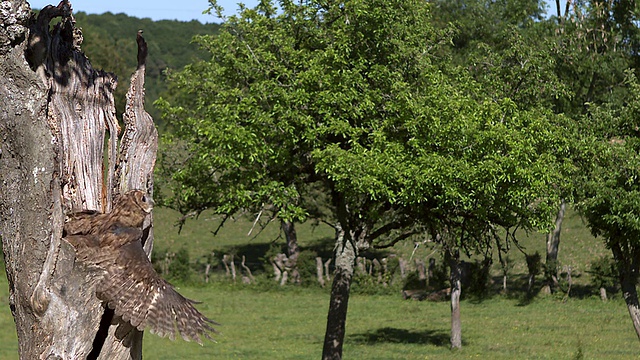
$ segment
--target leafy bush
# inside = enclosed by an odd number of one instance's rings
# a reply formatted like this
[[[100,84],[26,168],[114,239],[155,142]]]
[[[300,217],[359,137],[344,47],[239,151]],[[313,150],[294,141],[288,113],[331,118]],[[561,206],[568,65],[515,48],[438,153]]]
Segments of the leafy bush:
[[[402,290],[426,290],[427,288],[426,282],[425,280],[421,280],[419,279],[419,275],[416,271],[412,271],[407,274],[402,287]]]
[[[300,277],[301,285],[306,286],[319,286],[317,279],[317,271],[316,262],[317,252],[310,250],[304,250],[299,253],[297,261],[297,266]]]
[[[466,293],[476,297],[481,297],[485,296],[489,293],[490,285],[490,277],[491,259],[485,259],[484,261],[476,260],[472,263],[468,263],[466,277],[467,288]],[[463,288],[463,295],[465,292]]]
[[[529,275],[533,276],[537,275],[541,272],[542,266],[541,257],[540,253],[537,251],[533,254],[525,254],[525,258],[528,270]]]
[[[602,256],[596,260],[591,263],[590,269],[590,273],[592,277],[591,283],[598,288],[602,287],[607,288],[612,288],[616,286],[618,282],[618,272],[615,261],[611,257],[607,256]]]
[[[187,248],[182,248],[176,252],[174,257],[170,263],[168,267],[169,272],[168,276],[171,280],[176,281],[182,283],[186,283],[190,281],[191,277],[190,257]]]
[[[401,286],[394,284],[395,283],[385,285],[378,282],[377,276],[371,276],[367,274],[355,273],[353,279],[351,291],[352,293],[368,295],[386,295],[399,294],[402,289]]]

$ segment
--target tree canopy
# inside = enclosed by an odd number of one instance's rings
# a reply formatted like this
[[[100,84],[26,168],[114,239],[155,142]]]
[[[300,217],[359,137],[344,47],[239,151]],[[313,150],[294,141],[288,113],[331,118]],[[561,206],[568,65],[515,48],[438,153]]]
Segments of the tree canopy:
[[[170,177],[167,203],[184,213],[210,208],[219,213],[232,214],[242,210],[270,209],[283,219],[300,221],[312,214],[329,222],[337,221],[349,240],[366,247],[378,240],[393,242],[419,232],[446,235],[455,249],[486,249],[499,228],[521,227],[529,229],[548,226],[554,206],[566,184],[563,175],[567,145],[565,119],[535,102],[525,107],[511,99],[507,91],[488,92],[466,67],[453,65],[447,48],[451,39],[449,29],[435,29],[430,16],[432,4],[425,1],[349,1],[339,4],[278,2],[279,10],[269,1],[227,19],[217,36],[200,36],[195,40],[212,54],[210,60],[193,63],[171,78],[173,100],[159,102],[173,130],[167,141],[174,147],[164,155],[164,173]],[[311,213],[317,191],[329,194],[330,213],[323,215]]]

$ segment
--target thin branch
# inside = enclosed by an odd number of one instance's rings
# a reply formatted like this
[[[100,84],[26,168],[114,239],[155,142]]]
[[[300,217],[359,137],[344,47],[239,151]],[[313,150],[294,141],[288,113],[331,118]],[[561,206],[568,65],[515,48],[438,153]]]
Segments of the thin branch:
[[[374,245],[373,247],[376,249],[382,249],[392,247],[399,242],[419,233],[419,232],[412,231],[403,234],[395,238],[394,240],[387,244],[381,245]]]
[[[318,221],[327,225],[333,228],[334,229],[336,229],[336,225],[333,223],[331,223],[323,219],[322,219],[318,220]]]
[[[269,224],[277,218],[277,211],[273,213],[269,219],[264,225],[260,225],[260,228],[257,234],[250,239],[250,241],[251,241],[258,237],[264,230]],[[282,237],[279,234],[278,237],[276,240]]]
[[[219,231],[230,217],[232,217],[228,214],[224,214],[224,216],[222,220],[218,226],[213,232],[212,230],[212,234],[215,236],[217,235]]]
[[[256,218],[253,223],[251,228],[248,233],[247,236],[250,236],[260,218],[263,212],[264,208],[264,204],[263,203],[263,208],[261,209],[256,217]]]
[[[185,224],[187,219],[196,217],[198,213],[197,211],[192,211],[182,215],[180,219],[178,219],[174,226],[178,226],[178,233],[180,234],[182,229]]]
[[[384,234],[390,232],[390,231],[400,229],[407,226],[409,222],[400,220],[401,221],[397,221],[389,223],[388,223],[377,229],[370,234],[369,239],[372,241]]]

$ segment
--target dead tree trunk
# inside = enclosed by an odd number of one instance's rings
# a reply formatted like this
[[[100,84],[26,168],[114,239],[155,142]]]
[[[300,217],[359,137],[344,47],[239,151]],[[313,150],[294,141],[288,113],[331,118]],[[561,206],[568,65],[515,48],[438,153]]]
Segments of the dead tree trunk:
[[[455,249],[446,250],[446,256],[450,269],[450,281],[451,289],[450,293],[451,309],[451,326],[450,343],[452,349],[458,349],[462,347],[461,332],[461,319],[460,308],[461,286],[461,272],[459,254],[459,250]]]
[[[317,278],[320,285],[324,288],[325,284],[325,282],[323,274],[323,265],[322,258],[320,257],[316,257],[316,268]]]
[[[0,222],[10,290],[10,299],[18,333],[20,357],[28,359],[45,358],[73,359],[80,358],[111,359],[136,359],[141,357],[142,333],[112,318],[95,295],[95,277],[92,271],[74,262],[75,253],[72,247],[61,238],[65,212],[84,210],[110,211],[112,201],[117,194],[134,188],[152,191],[152,171],[155,161],[157,135],[151,118],[144,111],[144,55],[131,81],[122,144],[118,147],[119,133],[112,94],[116,84],[114,75],[93,69],[80,49],[82,34],[75,26],[70,4],[65,1],[43,9],[36,20],[27,25],[31,11],[23,0],[3,1],[11,10],[0,15],[0,133],[1,138],[0,159],[2,190],[0,194]],[[153,237],[150,216],[145,225],[145,249],[150,252]],[[104,146],[107,130],[109,134],[107,175],[103,170]],[[63,20],[50,30],[49,22],[59,16]],[[140,38],[140,49],[145,41]]]
[[[287,260],[285,265],[287,269],[291,272],[290,280],[295,284],[300,284],[301,280],[297,265],[297,261],[300,251],[298,244],[296,230],[293,222],[283,220],[281,223],[281,227],[284,233],[287,245],[287,249],[288,253]]]
[[[330,271],[329,270],[332,259],[330,257],[324,264],[324,270],[326,281],[331,281]]]
[[[231,277],[234,283],[236,280],[236,271],[234,261],[234,256],[235,255],[232,254],[228,255],[223,255],[223,264],[225,265],[226,271],[227,276],[231,276]]]
[[[255,283],[255,279],[250,269],[245,263],[245,257],[243,254],[242,259],[241,266],[244,271],[247,274],[243,275],[243,283],[252,284],[250,283]]]
[[[560,240],[561,232],[561,228],[565,213],[566,205],[564,200],[562,200],[556,217],[554,229],[547,235],[546,246],[546,258],[545,273],[546,283],[543,292],[550,293],[554,292],[558,285],[558,263],[557,263]]]

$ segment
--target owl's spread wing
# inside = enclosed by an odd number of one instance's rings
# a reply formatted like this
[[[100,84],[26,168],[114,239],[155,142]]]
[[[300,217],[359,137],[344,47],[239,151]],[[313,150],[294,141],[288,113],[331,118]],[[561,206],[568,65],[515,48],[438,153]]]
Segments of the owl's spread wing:
[[[117,260],[106,266],[106,275],[103,280],[98,286],[98,296],[124,320],[129,322],[140,331],[149,326],[152,332],[164,337],[168,336],[173,340],[177,332],[187,341],[192,340],[202,344],[201,335],[211,340],[210,333],[215,332],[212,325],[217,324],[204,316],[193,306],[195,302],[182,296],[167,282],[157,275],[139,240],[119,247]]]
[[[112,263],[115,259],[114,253],[99,246],[100,242],[99,238],[93,235],[74,235],[65,237],[65,240],[73,246],[76,252],[76,260],[88,266],[104,270],[104,263]]]
[[[67,220],[64,225],[63,230],[63,236],[67,237],[73,235],[84,235],[89,234],[92,230],[96,228],[96,224],[101,221],[103,217],[101,213],[96,211],[88,210],[84,210],[86,211],[77,212],[67,215]]]

